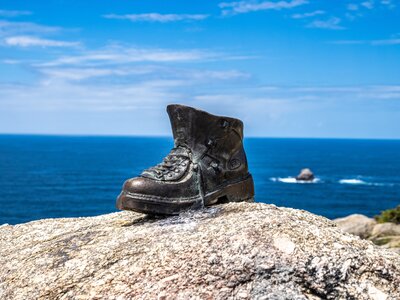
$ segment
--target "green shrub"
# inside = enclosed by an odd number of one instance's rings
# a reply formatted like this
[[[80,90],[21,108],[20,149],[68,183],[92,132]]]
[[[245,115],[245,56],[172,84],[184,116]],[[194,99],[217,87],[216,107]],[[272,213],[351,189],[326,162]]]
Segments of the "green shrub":
[[[400,205],[395,208],[382,211],[380,215],[375,216],[375,220],[379,223],[391,222],[393,223],[400,224]]]

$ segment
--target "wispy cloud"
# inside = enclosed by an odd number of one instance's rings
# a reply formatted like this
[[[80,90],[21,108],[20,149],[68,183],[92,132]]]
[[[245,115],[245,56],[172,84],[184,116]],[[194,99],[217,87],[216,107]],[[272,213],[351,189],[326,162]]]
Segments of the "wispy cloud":
[[[40,25],[35,23],[27,22],[12,22],[8,21],[0,20],[0,36],[20,34],[46,34],[53,33],[61,31],[61,27],[48,26]]]
[[[332,44],[345,45],[369,45],[376,46],[395,45],[400,45],[400,38],[393,38],[389,39],[371,40],[341,40],[329,42]]]
[[[12,65],[16,65],[22,63],[22,61],[13,59],[5,59],[0,61],[2,62],[0,63]]]
[[[168,80],[141,81],[125,85],[114,84],[112,85],[83,85],[60,80],[46,80],[34,85],[21,86],[19,85],[1,85],[0,94],[0,108],[7,107],[12,110],[47,111],[61,111],[65,110],[82,111],[95,111],[118,110],[123,111],[135,109],[139,107],[143,107],[143,104],[158,107],[160,102],[164,103],[170,99],[176,99],[179,95],[172,89],[184,83]]]
[[[393,9],[397,6],[395,5],[393,0],[381,0],[380,2],[381,4],[386,6],[391,9]]]
[[[279,1],[275,2],[269,1],[248,1],[228,2],[224,2],[219,4],[219,6],[222,10],[222,15],[229,15],[246,13],[263,10],[275,10],[288,9],[296,7],[307,4],[309,2],[306,0],[293,0],[289,1]]]
[[[39,64],[39,66],[61,66],[76,65],[93,66],[102,65],[123,64],[143,62],[155,62],[159,63],[172,62],[182,62],[199,61],[214,58],[216,55],[210,52],[199,50],[174,50],[151,48],[140,48],[117,46],[111,46],[103,49],[91,51],[85,51],[80,54],[72,56],[65,56],[52,61]]]
[[[360,5],[368,9],[373,9],[374,7],[374,2],[373,0],[370,0],[362,2],[361,1]]]
[[[348,19],[353,20],[357,18],[362,17],[364,16],[366,11],[370,11],[379,8],[394,9],[396,6],[392,0],[364,0],[366,1],[360,0],[362,1],[348,3],[346,7],[348,11],[345,15]]]
[[[123,67],[104,68],[104,67],[93,68],[89,67],[61,68],[41,68],[37,69],[43,74],[46,75],[46,79],[57,79],[75,81],[79,81],[87,79],[99,77],[114,76],[119,76],[142,75],[149,74],[160,71],[160,69],[156,67],[148,66],[142,66],[133,68]]]
[[[306,13],[298,14],[293,14],[292,17],[294,19],[299,19],[313,17],[318,15],[322,15],[325,14],[325,11],[321,10],[317,10],[315,11]]]
[[[169,78],[174,80],[185,81],[188,83],[189,80],[199,82],[197,83],[213,80],[229,80],[246,79],[250,78],[250,74],[235,70],[204,70],[180,69],[173,67],[164,67],[149,65],[143,66],[128,67],[124,66],[114,66],[110,68],[99,67],[95,68],[88,67],[62,68],[38,68],[39,72],[45,75],[46,80],[56,80],[79,81],[96,78],[112,76],[125,77],[129,77],[128,82],[136,81],[140,78],[143,79],[145,75],[152,75],[151,78]],[[131,76],[139,76],[135,78]]]
[[[0,10],[0,17],[16,17],[30,15],[33,13],[29,11],[11,10]]]
[[[372,46],[373,45],[399,45],[400,43],[400,38],[395,38],[391,39],[375,40],[371,41]]]
[[[341,21],[341,19],[337,17],[332,17],[326,20],[316,20],[307,25],[307,27],[312,28],[328,29],[333,30],[341,30],[346,28],[340,25]]]
[[[144,14],[126,14],[122,15],[114,14],[108,14],[103,16],[104,18],[111,19],[115,19],[128,20],[134,22],[158,22],[163,23],[181,21],[195,21],[204,20],[210,16],[206,14],[170,14],[148,13]]]
[[[194,79],[210,79],[225,80],[242,79],[246,79],[250,77],[251,77],[250,74],[242,72],[235,70],[226,70],[222,71],[194,71],[189,74],[190,77]]]
[[[277,94],[289,96],[287,95],[301,95],[306,98],[313,98],[319,101],[323,98],[328,99],[336,100],[341,97],[345,97],[350,99],[365,100],[376,99],[374,100],[385,99],[393,99],[400,100],[400,85],[361,85],[359,86],[308,86],[276,87],[270,92]]]
[[[11,36],[13,37],[8,37],[4,39],[4,43],[9,46],[26,47],[76,47],[80,45],[78,42],[74,42],[55,40],[41,38],[30,36]]]

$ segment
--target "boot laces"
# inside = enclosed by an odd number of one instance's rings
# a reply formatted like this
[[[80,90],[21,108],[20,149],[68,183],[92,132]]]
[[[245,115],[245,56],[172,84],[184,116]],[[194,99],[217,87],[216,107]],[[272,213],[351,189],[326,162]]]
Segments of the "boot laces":
[[[154,166],[143,171],[142,175],[146,177],[154,177],[158,179],[171,179],[183,171],[189,163],[189,155],[190,151],[185,147],[178,146],[171,149],[170,153],[166,156],[164,158],[162,162]]]

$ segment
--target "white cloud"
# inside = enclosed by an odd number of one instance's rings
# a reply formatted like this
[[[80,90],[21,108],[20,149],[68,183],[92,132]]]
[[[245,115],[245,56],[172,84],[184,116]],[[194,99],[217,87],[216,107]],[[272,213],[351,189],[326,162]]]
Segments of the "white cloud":
[[[359,45],[364,44],[376,46],[395,45],[399,45],[400,43],[400,38],[391,38],[391,39],[371,40],[341,40],[329,42],[333,44],[344,45]]]
[[[270,93],[270,94],[274,93],[286,98],[293,98],[293,96],[301,96],[305,98],[315,99],[319,101],[322,99],[337,101],[337,99],[344,98],[358,100],[368,100],[391,99],[400,100],[400,85],[367,85],[365,86],[305,86],[279,87]]]
[[[312,28],[328,29],[335,30],[339,30],[344,29],[344,27],[340,25],[341,21],[341,19],[336,17],[332,17],[326,20],[316,20],[307,25],[307,27]]]
[[[31,36],[11,36],[13,37],[8,37],[4,39],[4,43],[9,46],[26,47],[75,47],[79,46],[79,43],[75,42],[60,41],[58,40],[45,39]]]
[[[370,1],[365,1],[359,4],[362,6],[368,9],[373,9],[374,7],[374,1],[372,0],[368,0]]]
[[[29,11],[9,10],[0,10],[0,17],[16,17],[30,15],[33,13]]]
[[[209,82],[215,80],[229,80],[246,79],[250,78],[250,74],[234,70],[214,71],[216,70],[196,70],[186,69],[166,68],[162,68],[155,66],[138,66],[129,68],[125,67],[101,68],[47,68],[37,69],[46,76],[46,80],[57,80],[80,81],[82,80],[109,76],[130,77],[128,82],[131,82],[143,77],[145,75],[152,75],[153,78],[169,78],[175,80],[186,80],[187,84],[191,83],[188,81],[200,83],[203,82]],[[131,76],[140,76],[135,78]]]
[[[183,84],[180,82],[165,80],[137,82],[129,85],[83,85],[60,80],[47,80],[34,85],[24,86],[14,86],[12,85],[2,86],[0,90],[0,109],[5,108],[12,110],[45,111],[51,110],[58,111],[68,110],[77,111],[82,111],[131,110],[143,106],[143,102],[147,105],[157,107],[162,103],[178,97],[178,94],[172,91],[173,88]]]
[[[8,21],[0,20],[0,36],[20,34],[46,34],[58,32],[62,29],[59,27],[48,26],[40,25],[35,23],[27,22],[12,22]]]
[[[242,72],[235,70],[225,70],[223,71],[195,71],[190,73],[192,74],[189,74],[190,77],[196,79],[210,79],[225,80],[242,79],[246,79],[250,77],[250,74]]]
[[[325,11],[319,10],[317,10],[312,12],[300,14],[294,14],[293,13],[292,18],[297,19],[307,18],[319,15],[321,15],[325,14]]]
[[[279,1],[275,2],[269,1],[249,1],[227,2],[219,3],[219,7],[223,9],[222,12],[223,15],[238,14],[251,12],[255,11],[266,10],[275,10],[288,9],[296,7],[307,4],[309,2],[306,0],[293,0],[289,1]]]
[[[5,59],[1,61],[3,64],[16,65],[21,63],[21,61],[19,60],[9,59]]]
[[[381,4],[386,6],[391,9],[394,9],[396,6],[393,2],[392,0],[381,0],[380,2]]]
[[[111,14],[105,15],[102,17],[109,19],[117,19],[128,20],[134,22],[158,22],[163,23],[181,21],[196,21],[203,20],[209,17],[209,15],[203,14],[170,14],[148,13],[143,14],[127,14],[123,15]]]
[[[201,50],[175,50],[151,48],[139,48],[120,46],[112,46],[94,51],[85,51],[79,54],[72,56],[65,56],[52,61],[39,64],[37,65],[43,67],[69,65],[92,66],[103,65],[137,63],[140,62],[154,62],[158,63],[181,62],[202,61],[217,58],[218,54],[213,53]]]
[[[132,134],[168,134],[168,121],[164,111],[168,103],[181,103],[201,108],[216,114],[236,116],[245,122],[247,135],[276,136],[329,136],[333,127],[337,136],[346,136],[354,119],[354,110],[358,113],[368,112],[365,116],[366,121],[360,125],[359,131],[353,133],[353,137],[361,137],[365,132],[365,124],[375,121],[374,117],[379,110],[387,115],[388,110],[378,104],[382,101],[388,102],[393,112],[392,124],[396,124],[400,99],[400,86],[309,86],[280,86],[256,88],[247,86],[230,85],[223,89],[209,89],[207,84],[198,89],[196,84],[188,86],[192,82],[185,80],[146,80],[124,84],[88,84],[52,79],[29,85],[0,85],[0,111],[6,112],[7,116],[19,116],[21,124],[18,128],[10,127],[3,121],[0,125],[13,131],[45,133]],[[317,124],[317,121],[326,121],[326,126],[320,131],[311,130],[309,124]],[[345,126],[335,127],[344,122],[343,114],[349,111],[348,106],[353,113],[349,114]],[[384,126],[378,130],[384,131],[389,128]],[[380,124],[381,119],[377,118],[375,124]]]
[[[57,79],[77,81],[98,77],[113,76],[143,75],[151,73],[157,70],[156,68],[147,67],[133,68],[128,68],[125,67],[121,68],[47,68],[39,69],[41,73],[53,79]]]
[[[375,40],[374,40],[370,42],[372,46],[373,45],[399,45],[400,43],[400,38],[394,38],[392,39]]]

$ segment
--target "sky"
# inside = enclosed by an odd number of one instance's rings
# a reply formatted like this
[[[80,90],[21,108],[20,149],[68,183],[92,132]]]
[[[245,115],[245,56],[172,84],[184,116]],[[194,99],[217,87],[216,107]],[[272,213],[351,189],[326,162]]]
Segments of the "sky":
[[[333,138],[400,138],[400,1],[388,0],[329,0],[209,1],[121,0],[117,1],[71,0],[0,0],[0,133],[135,135],[170,135],[170,124],[165,110],[166,104],[177,103],[193,106],[213,113],[240,118],[245,122],[245,136]]]

